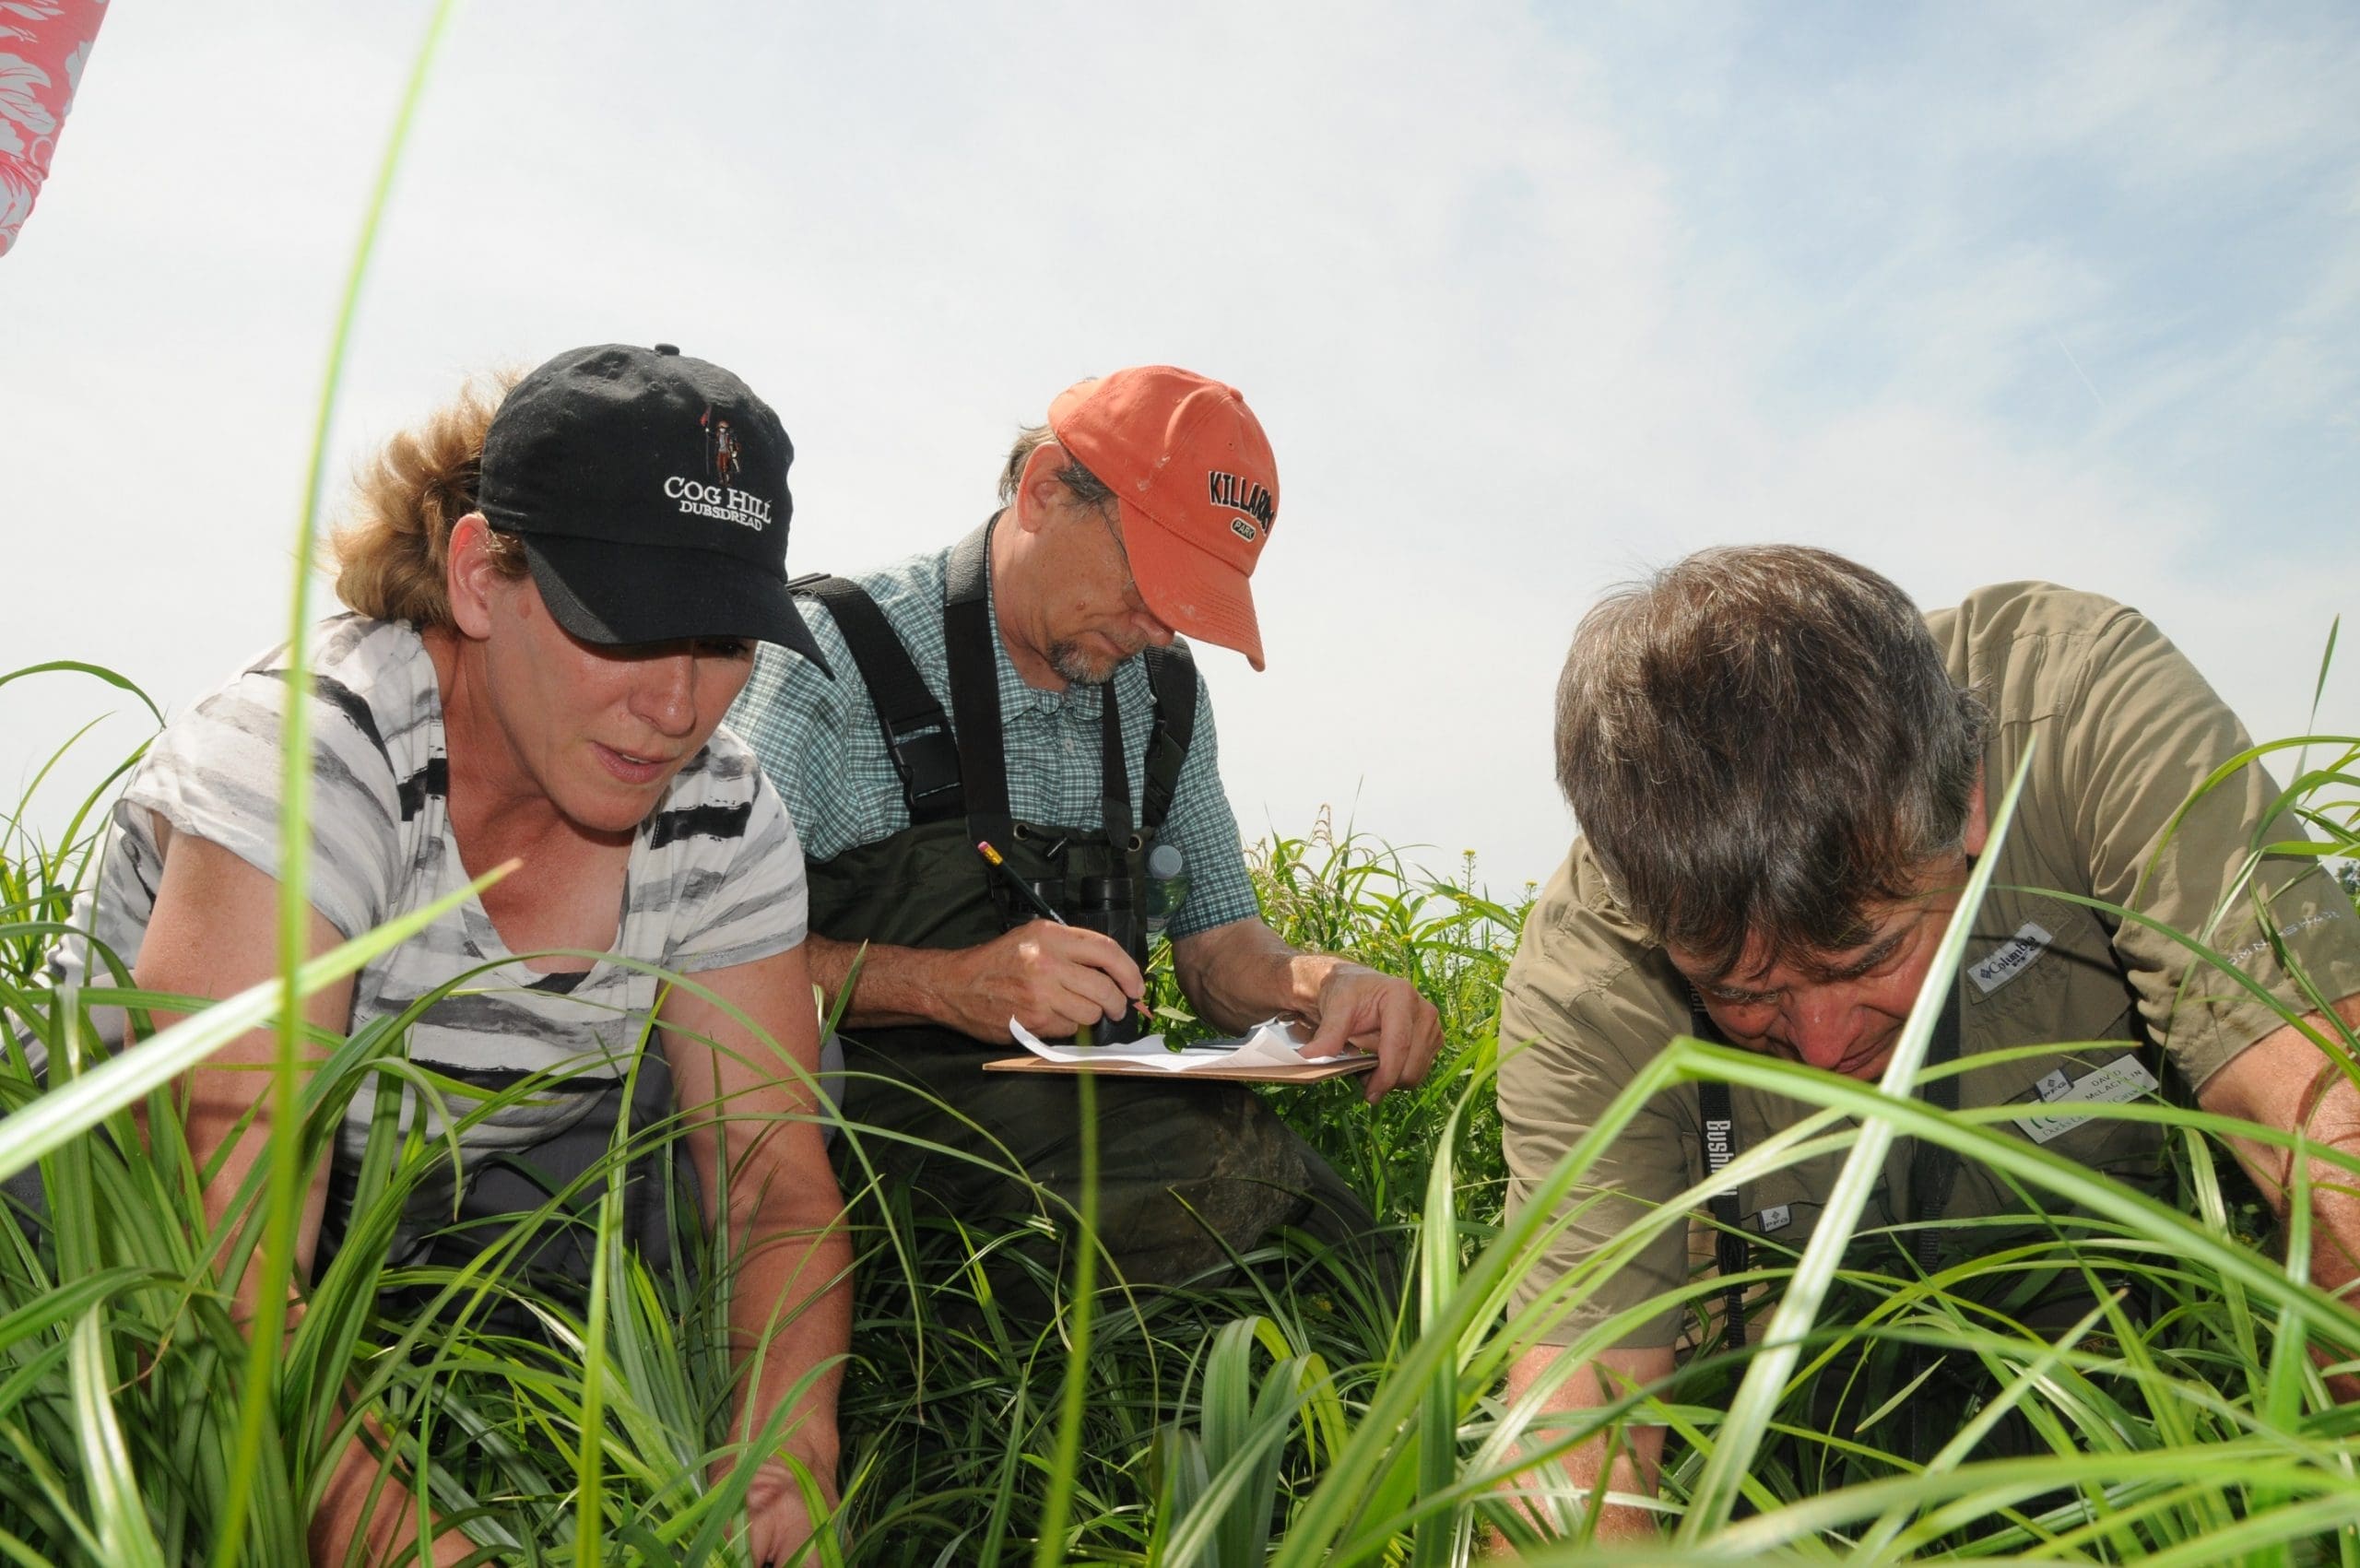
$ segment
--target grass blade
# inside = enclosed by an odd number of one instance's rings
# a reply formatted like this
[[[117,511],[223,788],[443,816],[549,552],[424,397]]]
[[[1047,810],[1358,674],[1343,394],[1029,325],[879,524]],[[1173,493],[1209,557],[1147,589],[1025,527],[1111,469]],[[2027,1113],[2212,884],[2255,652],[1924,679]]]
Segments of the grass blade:
[[[96,1530],[109,1568],[165,1568],[165,1557],[149,1523],[110,1396],[112,1379],[108,1372],[100,1309],[94,1308],[78,1321],[73,1333],[70,1362],[77,1421],[83,1441],[83,1462]]]

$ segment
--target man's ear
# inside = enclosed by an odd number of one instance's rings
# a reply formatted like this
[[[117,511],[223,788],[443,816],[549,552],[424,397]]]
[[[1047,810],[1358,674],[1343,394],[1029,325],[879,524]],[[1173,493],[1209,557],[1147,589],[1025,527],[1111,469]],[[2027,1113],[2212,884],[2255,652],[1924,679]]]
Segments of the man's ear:
[[[1970,858],[1981,855],[1988,840],[1988,829],[1983,776],[1978,763],[1977,775],[1971,794],[1963,836],[1963,850]]]
[[[470,513],[454,523],[448,541],[445,566],[446,592],[454,622],[463,635],[480,642],[490,634],[492,595],[506,583],[493,556],[489,524],[480,513]]]
[[[1044,440],[1028,456],[1019,480],[1014,520],[1025,532],[1038,532],[1066,495],[1066,488],[1057,476],[1070,460],[1062,446],[1054,440]]]

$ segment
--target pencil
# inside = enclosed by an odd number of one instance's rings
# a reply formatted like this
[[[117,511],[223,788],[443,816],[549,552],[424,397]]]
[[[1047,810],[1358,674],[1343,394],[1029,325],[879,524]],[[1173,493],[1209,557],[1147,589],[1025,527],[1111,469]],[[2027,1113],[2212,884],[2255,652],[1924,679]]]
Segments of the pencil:
[[[1009,866],[999,852],[986,841],[978,841],[976,846],[980,855],[1011,885],[1041,916],[1062,925],[1068,924],[1059,913],[1044,899],[1033,886]]]

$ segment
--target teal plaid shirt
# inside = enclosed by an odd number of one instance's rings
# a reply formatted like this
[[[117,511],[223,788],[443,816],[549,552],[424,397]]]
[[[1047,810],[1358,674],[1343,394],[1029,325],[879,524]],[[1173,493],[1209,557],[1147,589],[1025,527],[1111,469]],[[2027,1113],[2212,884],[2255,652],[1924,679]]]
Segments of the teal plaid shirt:
[[[754,673],[728,716],[728,725],[749,744],[786,805],[808,860],[820,861],[905,829],[911,820],[870,696],[840,631],[825,609],[808,599],[799,605],[835,679],[832,682],[800,658],[767,643],[760,646]],[[1100,820],[1101,690],[1080,684],[1053,692],[1030,687],[1020,678],[1003,643],[994,641],[1012,815],[1044,824],[1083,824]],[[1200,680],[1194,732],[1162,836],[1182,848],[1191,883],[1187,900],[1170,920],[1169,935],[1177,938],[1259,914],[1234,818],[1220,782],[1213,717]],[[949,548],[856,578],[875,600],[946,713],[950,707],[942,613]],[[1143,659],[1121,664],[1115,677],[1137,821],[1143,784],[1139,772],[1153,706]]]

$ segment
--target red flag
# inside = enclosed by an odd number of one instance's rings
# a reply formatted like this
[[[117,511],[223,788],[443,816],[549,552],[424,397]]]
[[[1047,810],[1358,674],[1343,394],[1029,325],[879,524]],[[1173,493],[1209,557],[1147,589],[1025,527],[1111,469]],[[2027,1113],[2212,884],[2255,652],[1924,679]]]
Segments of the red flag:
[[[49,171],[56,140],[107,6],[105,0],[0,0],[0,255],[11,247]]]

